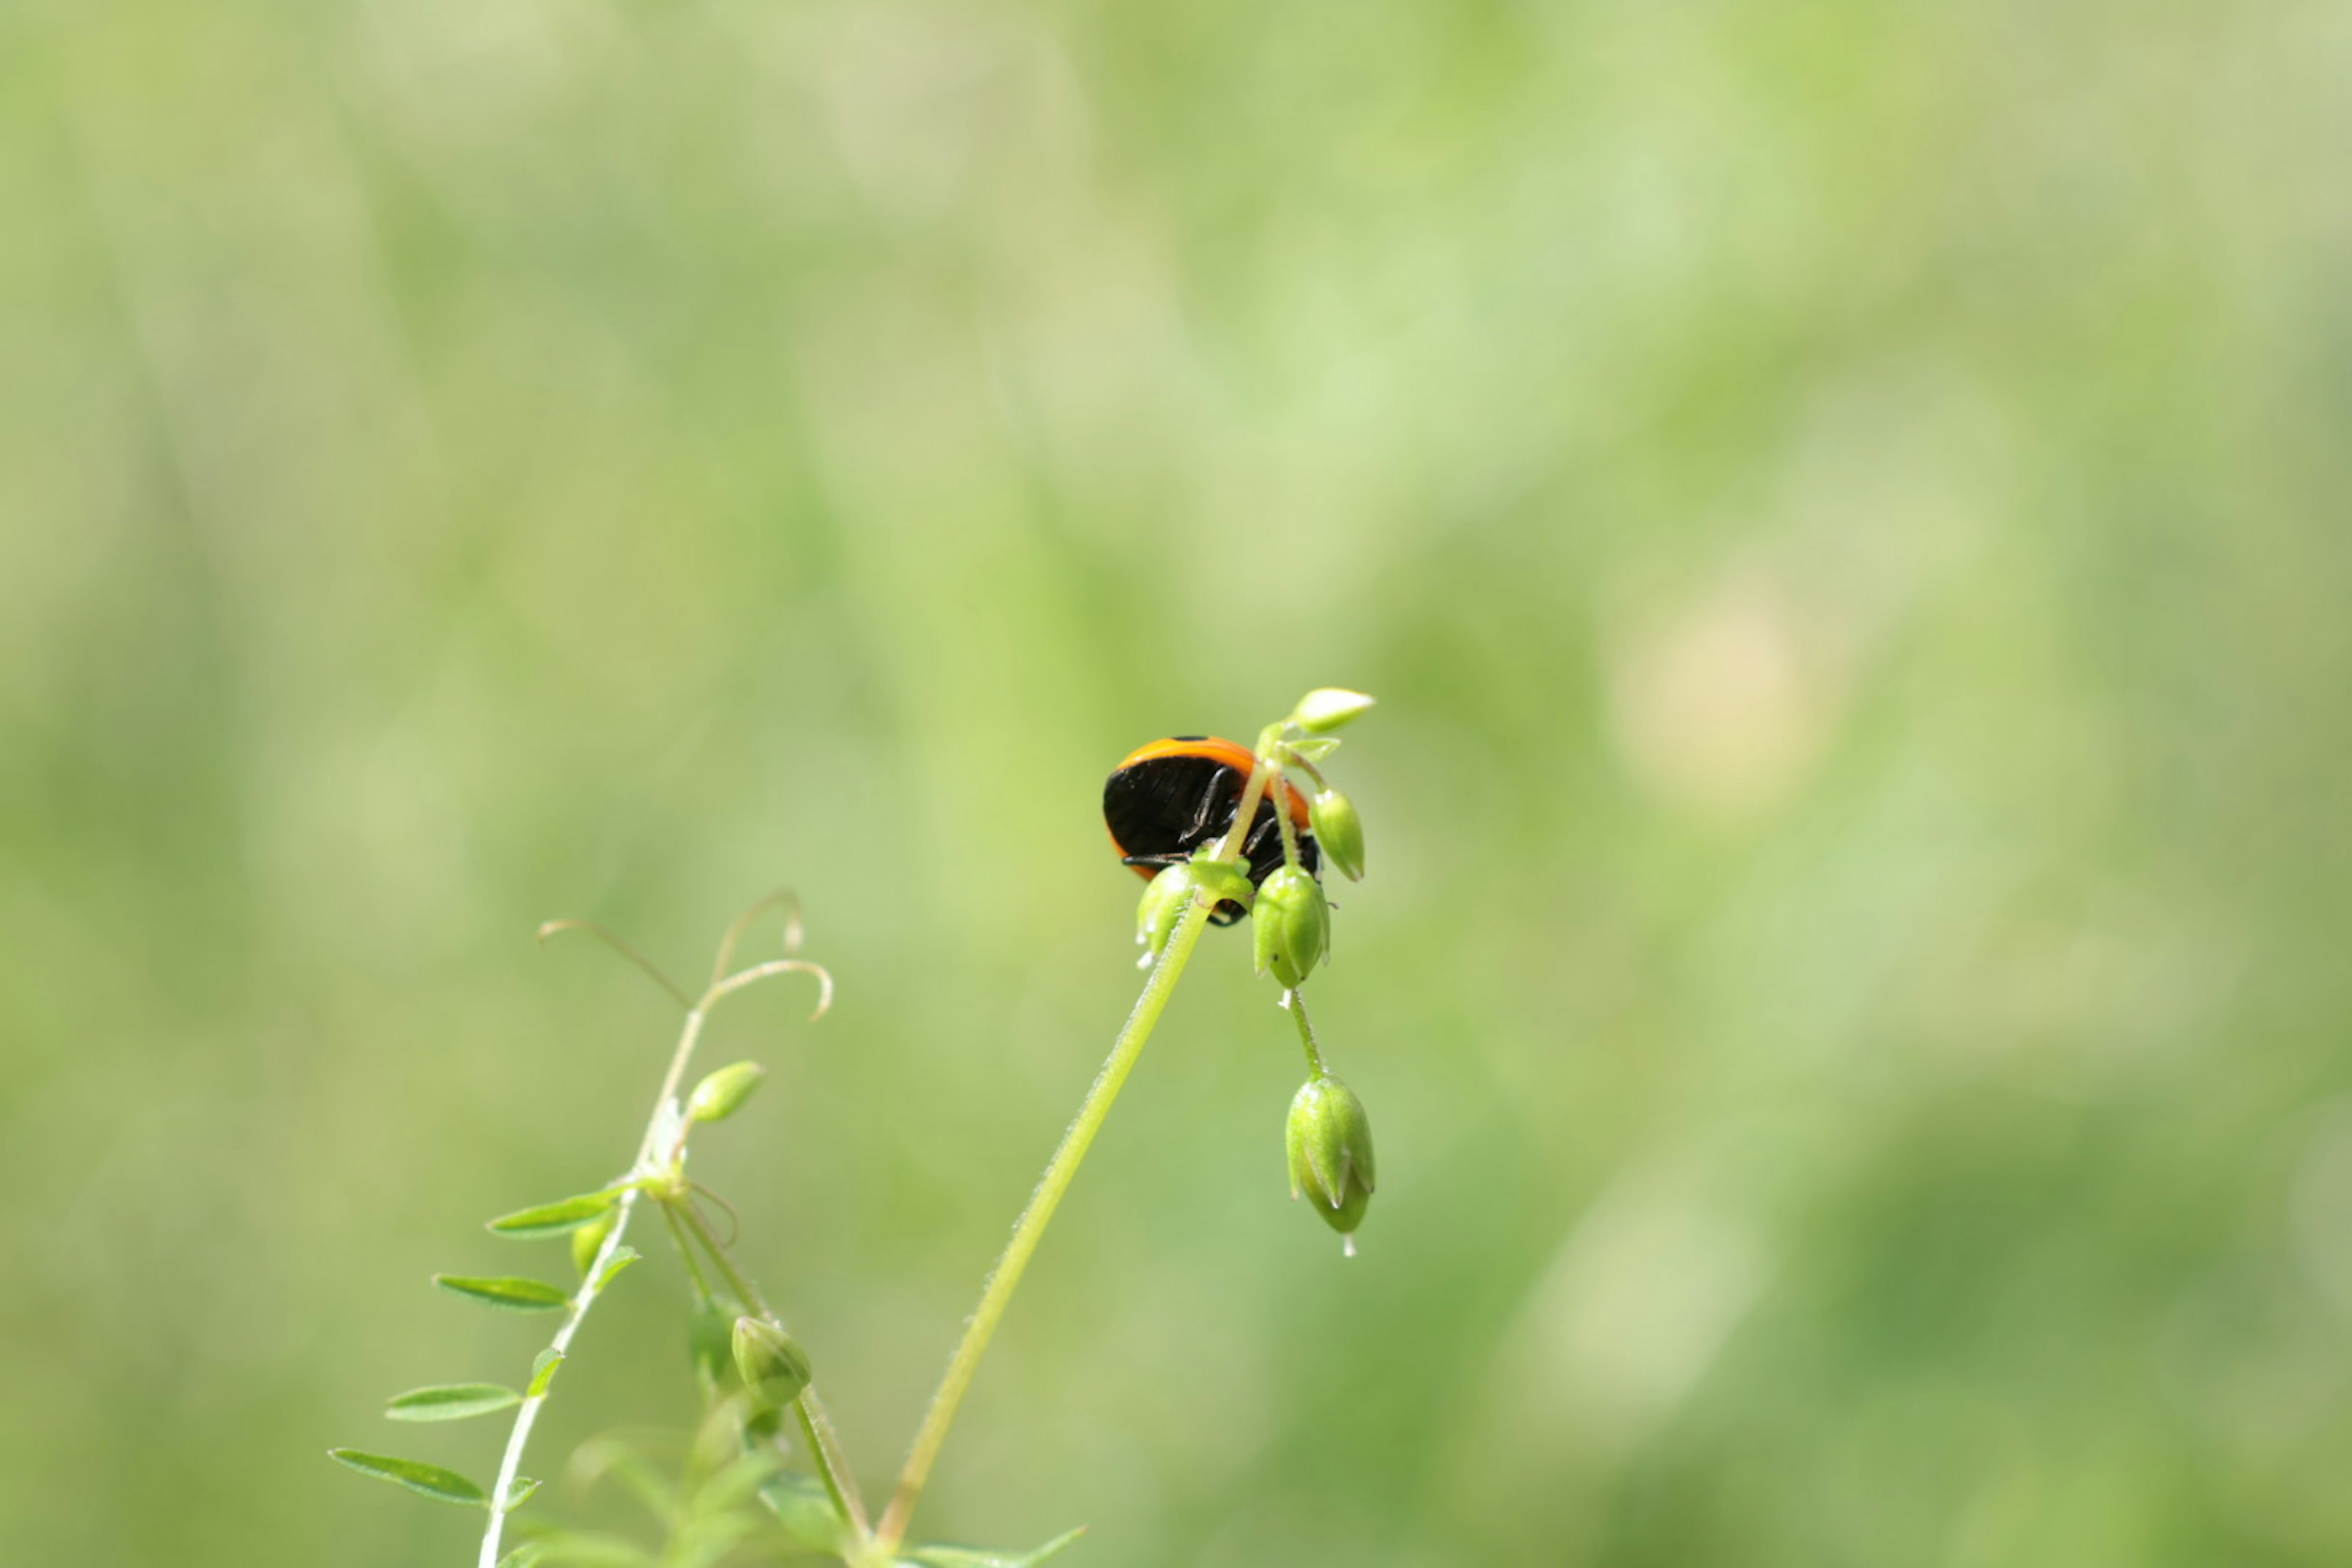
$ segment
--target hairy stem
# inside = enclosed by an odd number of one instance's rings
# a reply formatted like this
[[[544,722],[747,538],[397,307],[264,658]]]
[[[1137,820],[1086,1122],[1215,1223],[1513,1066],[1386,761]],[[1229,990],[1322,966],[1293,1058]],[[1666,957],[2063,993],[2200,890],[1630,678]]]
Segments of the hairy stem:
[[[1283,1005],[1291,1013],[1299,1033],[1311,1076],[1320,1079],[1328,1075],[1306,1010],[1303,995],[1296,989],[1284,994]]]
[[[875,1559],[886,1562],[896,1552],[974,1373],[1037,1247],[1167,1004],[1213,910],[1197,898],[1179,921],[1103,1065],[1015,1224],[1011,1238],[992,1271],[910,1447],[894,1494],[876,1531]],[[1269,777],[1268,753],[1279,731],[1272,726],[1260,737],[1258,758],[1218,858],[1230,863],[1238,858]]]
[[[490,1499],[478,1568],[496,1568],[506,1515],[506,1504],[517,1478],[531,1430],[547,1395],[544,1391],[526,1397],[517,1410]],[[560,1354],[566,1353],[599,1293],[599,1280],[620,1247],[641,1194],[634,1184],[623,1194],[614,1212],[614,1223],[572,1298],[549,1348]],[[698,1041],[707,1015],[700,1006],[689,1010],[641,1144],[636,1174],[640,1174],[664,1128],[665,1110],[671,1103]]]

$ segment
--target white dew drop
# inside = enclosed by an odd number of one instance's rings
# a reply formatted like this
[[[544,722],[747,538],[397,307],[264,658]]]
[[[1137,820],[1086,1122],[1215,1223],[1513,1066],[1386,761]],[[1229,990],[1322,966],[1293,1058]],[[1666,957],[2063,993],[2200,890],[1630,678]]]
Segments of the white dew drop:
[[[1342,1236],[1343,1257],[1352,1258],[1358,1255],[1353,1233],[1348,1233]]]

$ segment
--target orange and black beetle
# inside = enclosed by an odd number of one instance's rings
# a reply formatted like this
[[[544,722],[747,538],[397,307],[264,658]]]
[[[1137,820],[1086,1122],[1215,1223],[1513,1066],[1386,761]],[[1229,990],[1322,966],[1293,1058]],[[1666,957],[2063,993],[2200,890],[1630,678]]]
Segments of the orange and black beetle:
[[[1152,742],[1131,753],[1110,773],[1104,789],[1104,816],[1111,838],[1125,862],[1149,880],[1160,868],[1190,858],[1194,849],[1221,838],[1232,826],[1255,760],[1251,750],[1230,741],[1206,736],[1181,736]],[[1284,862],[1271,788],[1258,806],[1243,848],[1249,879],[1256,886]],[[1320,860],[1304,798],[1294,790],[1286,792],[1303,868],[1317,875]],[[1230,925],[1245,912],[1238,903],[1225,900],[1210,917],[1216,924]]]

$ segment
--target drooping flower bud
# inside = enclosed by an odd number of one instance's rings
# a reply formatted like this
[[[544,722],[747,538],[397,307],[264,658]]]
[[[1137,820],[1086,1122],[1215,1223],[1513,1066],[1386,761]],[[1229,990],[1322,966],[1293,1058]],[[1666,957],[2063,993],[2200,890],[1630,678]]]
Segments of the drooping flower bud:
[[[1213,849],[1204,849],[1197,858],[1167,867],[1154,877],[1139,903],[1137,942],[1146,950],[1139,959],[1139,967],[1148,967],[1157,960],[1196,894],[1212,905],[1229,900],[1248,908],[1255,894],[1245,875],[1232,864],[1215,859]]]
[[[1317,689],[1301,699],[1292,715],[1292,721],[1311,733],[1323,734],[1337,731],[1375,705],[1376,700],[1368,695],[1342,689]]]
[[[798,1342],[776,1325],[749,1315],[735,1319],[732,1338],[734,1361],[756,1408],[777,1409],[796,1400],[811,1381],[812,1370],[808,1357]]]
[[[1293,1195],[1305,1194],[1318,1215],[1343,1237],[1352,1237],[1369,1205],[1375,1183],[1374,1155],[1369,1121],[1360,1100],[1341,1081],[1325,1073],[1305,1083],[1293,1100],[1286,1126],[1286,1148]]]
[[[589,1271],[614,1224],[613,1212],[609,1210],[604,1214],[572,1230],[570,1238],[571,1254],[576,1271],[584,1277]]]
[[[1255,968],[1258,973],[1271,972],[1281,985],[1295,990],[1327,954],[1328,946],[1328,907],[1319,882],[1311,875],[1297,866],[1285,866],[1268,876],[1259,889],[1252,911]]]
[[[718,1069],[705,1077],[694,1089],[688,1102],[687,1116],[689,1122],[714,1122],[725,1120],[741,1107],[766,1075],[766,1068],[757,1062],[743,1061]]]
[[[1309,800],[1310,825],[1325,860],[1338,868],[1351,880],[1360,880],[1364,873],[1364,841],[1360,819],[1351,801],[1336,789],[1324,788]]]
[[[1139,903],[1137,918],[1137,942],[1146,950],[1139,960],[1139,966],[1146,966],[1156,961],[1172,933],[1197,885],[1192,866],[1189,862],[1167,866],[1153,878]]]

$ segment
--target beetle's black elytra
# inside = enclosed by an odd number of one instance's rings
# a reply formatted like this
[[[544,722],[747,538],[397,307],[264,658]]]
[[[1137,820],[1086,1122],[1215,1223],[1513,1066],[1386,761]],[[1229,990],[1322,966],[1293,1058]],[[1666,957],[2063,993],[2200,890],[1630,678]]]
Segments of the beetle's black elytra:
[[[1197,848],[1221,838],[1231,828],[1254,761],[1253,752],[1231,742],[1206,736],[1178,736],[1156,742],[1133,752],[1108,776],[1104,792],[1104,816],[1112,839],[1123,860],[1147,879],[1167,865],[1189,858]],[[1253,885],[1261,884],[1285,860],[1271,791],[1260,802],[1244,847],[1248,873]],[[1310,874],[1319,874],[1319,858],[1303,799],[1293,792],[1289,801],[1302,866]],[[1239,904],[1225,900],[1211,915],[1215,924],[1231,925],[1245,912]]]

